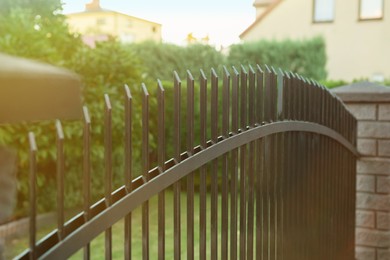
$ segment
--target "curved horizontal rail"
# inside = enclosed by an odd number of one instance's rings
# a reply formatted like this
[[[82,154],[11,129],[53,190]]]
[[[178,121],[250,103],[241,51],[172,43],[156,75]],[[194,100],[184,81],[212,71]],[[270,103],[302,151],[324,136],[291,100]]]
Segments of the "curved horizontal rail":
[[[283,132],[289,132],[293,131],[314,133],[326,136],[333,139],[342,145],[357,157],[358,153],[353,145],[342,136],[335,131],[319,124],[307,122],[289,121],[282,121],[256,127],[224,139],[204,149],[173,166],[141,186],[130,193],[125,195],[110,207],[105,209],[78,229],[69,235],[42,256],[42,259],[48,259],[67,258],[105,230],[118,221],[141,204],[198,168],[207,163],[234,149],[266,136]]]

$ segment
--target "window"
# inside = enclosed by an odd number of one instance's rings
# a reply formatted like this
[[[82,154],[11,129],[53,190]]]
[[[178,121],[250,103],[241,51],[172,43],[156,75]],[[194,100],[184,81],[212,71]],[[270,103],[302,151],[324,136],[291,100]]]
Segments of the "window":
[[[157,32],[157,29],[154,25],[152,28],[152,32],[155,33]]]
[[[382,19],[383,17],[383,9],[384,5],[383,0],[360,0],[359,13],[359,19],[362,20]]]
[[[319,23],[324,22],[332,22],[334,19],[334,0],[314,0],[313,17],[313,22]]]
[[[103,18],[99,18],[96,20],[96,24],[98,25],[102,25],[106,24],[106,20]]]

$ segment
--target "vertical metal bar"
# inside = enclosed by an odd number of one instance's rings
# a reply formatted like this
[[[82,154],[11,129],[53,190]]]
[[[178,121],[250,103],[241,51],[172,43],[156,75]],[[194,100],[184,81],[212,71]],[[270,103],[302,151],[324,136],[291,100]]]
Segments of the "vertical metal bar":
[[[181,81],[177,73],[178,72],[174,72],[174,159],[176,163],[180,163],[181,159],[180,153],[181,141],[180,135],[181,123],[181,112],[180,114],[181,108]],[[173,185],[174,191],[174,259],[179,260],[181,257],[181,220],[180,199],[181,187],[180,180]]]
[[[83,191],[84,201],[83,205],[84,211],[84,217],[87,222],[90,218],[90,208],[91,202],[90,187],[91,179],[90,175],[91,167],[90,159],[91,151],[90,153],[91,126],[91,122],[88,109],[85,105],[83,108],[84,125],[83,134]],[[90,244],[88,243],[84,248],[83,252],[84,256],[83,256],[85,260],[90,259]]]
[[[315,253],[318,255],[321,251],[321,236],[324,236],[321,233],[321,212],[321,196],[322,192],[321,187],[321,158],[322,156],[319,150],[321,146],[321,138],[323,138],[319,135],[315,135],[315,144],[313,148],[315,156],[314,159],[313,171],[316,176],[315,183],[313,188],[315,192],[314,202],[315,206],[315,214],[314,219],[316,220],[315,227],[318,231],[317,230],[318,235],[316,236]],[[312,122],[320,124],[321,118],[322,99],[321,101],[322,94],[321,89],[317,83],[313,81],[313,91],[312,96],[313,94],[314,99],[311,104],[315,109],[312,114]],[[322,255],[318,258],[321,259]]]
[[[319,243],[318,239],[319,231],[317,224],[319,218],[318,213],[319,211],[318,206],[318,202],[319,188],[318,190],[319,172],[317,167],[318,165],[318,146],[319,134],[312,134],[311,144],[310,146],[311,150],[309,154],[313,159],[311,162],[311,170],[309,171],[313,175],[311,187],[310,185],[310,191],[314,195],[310,198],[311,202],[310,208],[313,209],[311,217],[312,225],[316,229],[318,234],[313,236],[312,254],[318,254],[319,250]],[[314,81],[309,81],[309,107],[311,108],[310,112],[309,121],[314,123],[317,119],[317,115],[319,104],[319,90]]]
[[[206,220],[207,204],[206,200],[207,190],[206,182],[207,172],[207,166],[202,166],[200,170],[200,210],[199,214],[200,228],[199,241],[200,239],[199,253],[200,259],[206,259],[207,251],[207,243],[206,230],[207,224]],[[207,79],[204,72],[200,69],[200,141],[202,149],[207,148]]]
[[[237,259],[237,212],[237,202],[237,196],[238,170],[238,149],[233,149],[231,155],[231,199],[230,238],[230,255],[231,259]],[[239,125],[238,121],[239,115],[238,113],[239,109],[239,84],[240,76],[238,72],[235,67],[233,67],[232,88],[232,130],[233,134],[238,134],[239,130]]]
[[[109,97],[106,93],[104,96],[105,102],[105,129],[104,133],[105,153],[105,199],[106,207],[110,207],[112,203],[111,193],[112,191],[112,108]],[[110,226],[105,232],[105,259],[112,259],[112,229]]]
[[[64,172],[65,168],[64,157],[64,135],[61,123],[59,120],[56,120],[56,128],[57,136],[56,134],[57,152],[57,223],[59,240],[61,241],[65,236],[64,231]]]
[[[194,147],[194,79],[190,71],[188,69],[187,72],[187,117],[186,115],[187,121],[187,152],[189,156],[193,155]]]
[[[328,255],[329,245],[329,240],[327,236],[327,222],[328,216],[326,215],[327,207],[327,182],[329,181],[326,175],[327,155],[327,138],[321,135],[321,145],[322,149],[320,163],[320,172],[321,190],[320,211],[321,221],[320,231],[321,237],[320,249],[321,259],[327,259]]]
[[[341,211],[339,207],[340,201],[343,199],[340,196],[340,190],[341,179],[340,181],[341,176],[339,174],[338,169],[341,164],[339,158],[340,160],[340,151],[338,143],[336,141],[332,140],[333,151],[332,154],[334,156],[334,160],[335,164],[333,165],[332,176],[333,202],[332,213],[334,220],[334,224],[331,229],[338,230],[339,233],[337,237],[332,235],[334,242],[334,252],[335,256],[339,254],[338,249],[340,245],[340,239],[342,236],[342,227],[340,227],[340,221]],[[334,128],[338,133],[338,118],[340,115],[338,112],[338,107],[336,98],[332,98],[333,108],[333,114]]]
[[[300,152],[300,133],[295,131],[293,139],[293,151],[294,156],[293,165],[293,180],[295,191],[293,194],[293,202],[294,206],[293,211],[294,211],[293,220],[293,224],[295,228],[293,232],[299,232],[299,234],[302,239],[295,241],[295,249],[293,253],[294,257],[293,259],[299,259],[303,258],[302,250],[301,246],[303,242],[302,241],[304,238],[300,229],[301,222],[300,220],[302,212],[301,206],[302,202],[300,196],[300,191],[301,187],[298,185],[302,182],[300,181],[299,160],[303,160]],[[301,120],[300,115],[300,105],[302,101],[299,86],[299,80],[295,74],[293,74],[294,96],[294,120]]]
[[[320,190],[320,211],[319,213],[321,217],[320,233],[321,235],[320,240],[320,249],[319,253],[322,259],[326,259],[326,250],[327,242],[325,231],[326,231],[325,220],[328,217],[325,215],[326,195],[326,178],[324,169],[326,164],[326,137],[320,135],[320,144],[322,148],[321,150],[320,167],[320,183],[321,181]],[[321,107],[320,124],[325,126],[326,108],[326,102],[325,97],[326,93],[324,88],[322,88],[321,93]]]
[[[296,241],[294,241],[296,249],[294,253],[294,259],[302,259],[303,257],[302,247],[301,246],[303,242],[302,241],[304,238],[302,234],[301,228],[302,206],[302,202],[300,194],[301,190],[300,183],[301,173],[299,169],[300,165],[300,160],[302,160],[302,155],[300,152],[301,147],[300,142],[300,132],[294,132],[293,143],[293,149],[295,157],[293,163],[293,178],[294,188],[293,197],[294,209],[293,218],[294,222],[293,224],[295,228],[293,232],[299,232],[301,239]],[[297,74],[293,74],[294,95],[294,99],[293,103],[294,107],[294,120],[301,120],[300,113],[300,107],[302,100],[299,85],[299,79]]]
[[[283,246],[283,235],[284,233],[283,228],[284,200],[283,196],[284,188],[285,175],[284,170],[284,151],[285,133],[281,133],[276,135],[276,140],[275,163],[276,167],[275,171],[276,173],[275,177],[276,195],[277,206],[276,210],[276,237],[275,256],[278,260],[282,258]],[[276,76],[277,103],[277,107],[276,112],[277,120],[281,121],[284,120],[284,88],[285,84],[283,71],[280,68]]]
[[[248,74],[244,66],[241,66],[241,71],[240,100],[240,127],[242,132],[246,130],[248,122],[248,106],[247,108],[248,102]]]
[[[272,136],[265,136],[263,144],[264,168],[264,204],[263,208],[264,210],[264,236],[263,243],[264,253],[264,257],[270,259],[273,252],[273,230],[274,224],[273,219],[274,213],[272,175],[272,159],[273,153],[272,140]],[[264,121],[268,123],[272,121],[272,116],[274,103],[273,96],[273,86],[272,73],[269,67],[266,66],[264,74],[265,79],[264,80],[265,95],[264,98]]]
[[[314,185],[315,175],[312,165],[314,161],[312,148],[313,142],[314,137],[312,133],[304,133],[304,137],[306,156],[305,166],[306,170],[306,177],[307,181],[305,187],[305,191],[304,195],[306,204],[305,212],[306,218],[306,222],[308,227],[314,227],[313,221],[314,219],[313,212],[314,214],[314,204],[312,204],[312,201],[315,196],[315,192],[312,189]],[[310,121],[310,116],[311,110],[313,106],[310,105],[311,98],[310,97],[310,91],[311,87],[307,78],[303,79],[304,103],[304,112],[305,110],[304,119],[306,121]],[[315,253],[314,249],[315,245],[315,236],[308,232],[307,237],[307,242],[310,246],[306,248],[306,253],[308,260],[314,257]],[[309,195],[312,194],[312,196]]]
[[[325,138],[324,153],[325,153],[324,166],[324,173],[326,180],[324,184],[325,194],[324,212],[326,216],[326,220],[324,230],[325,228],[325,246],[324,251],[325,259],[332,259],[332,242],[329,233],[331,217],[329,213],[330,205],[330,198],[331,194],[330,187],[331,183],[329,173],[329,166],[328,164],[331,160],[330,156],[331,154],[330,146],[330,142],[329,138]],[[330,110],[329,95],[326,91],[325,100],[325,125],[330,127],[330,123],[329,123],[331,115]]]
[[[149,94],[145,85],[146,84],[142,84],[143,99],[142,102],[142,130],[143,128],[142,135],[142,177],[145,183],[149,181]],[[142,205],[142,245],[143,243],[142,258],[145,260],[149,259],[149,201],[145,201]]]
[[[248,116],[249,122],[249,126],[254,128],[256,119],[255,116],[256,116],[255,112],[255,103],[256,91],[255,87],[256,81],[256,74],[252,66],[249,66],[249,78],[248,76],[249,82],[249,96],[248,100],[249,118]]]
[[[300,199],[302,207],[302,217],[300,217],[302,229],[305,225],[309,225],[309,220],[308,195],[307,197],[308,191],[308,184],[305,185],[305,183],[308,183],[308,169],[307,165],[308,157],[308,136],[306,133],[300,132],[300,137],[299,141],[301,146],[302,155],[302,159],[300,161],[299,168],[301,172],[304,181],[301,181],[300,185],[301,185]],[[307,106],[307,98],[305,85],[306,83],[305,78],[299,75],[300,81],[300,85],[299,83],[301,102],[300,106],[301,112],[301,121],[306,121],[308,107]],[[304,259],[310,259],[309,255],[309,249],[306,245],[310,244],[309,234],[306,232],[304,232],[304,237],[303,242],[301,245]]]
[[[211,165],[212,169],[211,194],[211,259],[218,259],[218,161],[216,158]],[[218,77],[214,69],[211,69],[211,104],[213,104],[211,107],[211,139],[213,144],[217,143],[218,139],[218,104]]]
[[[226,67],[224,65],[223,70],[223,93],[222,122],[222,135],[225,139],[229,137],[229,129],[230,117],[229,119],[230,113],[229,114],[230,106],[230,74]]]
[[[125,161],[124,182],[127,194],[132,192],[132,108],[132,96],[129,87],[126,85],[124,85],[124,90],[125,104],[124,102],[125,110],[125,116],[124,120],[125,122],[125,152],[124,150],[125,157]],[[130,260],[132,252],[132,240],[131,236],[132,232],[132,218],[131,212],[125,216],[124,227],[124,255],[125,260]]]
[[[194,173],[187,174],[187,259],[194,259]],[[187,116],[186,114],[187,122],[187,153],[189,157],[193,155],[194,149],[194,79],[190,71],[187,71]]]
[[[159,79],[157,84],[158,94],[158,167],[160,173],[164,173],[165,169],[165,91],[162,84]],[[158,259],[161,260],[165,259],[165,192],[161,191],[158,196]]]
[[[340,210],[341,212],[340,217],[341,235],[340,239],[339,250],[346,259],[348,256],[348,252],[344,252],[342,249],[349,245],[346,242],[346,228],[348,224],[346,220],[346,208],[347,210],[346,199],[347,199],[346,194],[347,187],[346,174],[344,171],[346,164],[345,151],[342,146],[343,145],[338,144],[340,154],[339,159],[340,165],[337,165],[339,173],[339,176],[341,176],[340,189],[340,197],[342,198],[340,202]],[[346,119],[344,113],[343,108],[339,100],[337,98],[336,100],[338,108],[338,114],[340,115],[339,120],[339,132],[345,137],[344,131]]]
[[[330,170],[331,178],[331,191],[332,213],[332,218],[334,222],[332,229],[336,227],[337,230],[340,231],[340,227],[338,225],[338,221],[339,211],[336,215],[336,210],[338,206],[339,199],[338,194],[339,181],[336,180],[337,176],[337,166],[340,165],[338,149],[336,141],[331,140],[331,154],[333,161],[337,163],[331,166],[331,172]],[[337,113],[337,107],[335,98],[331,95],[331,105],[332,109],[331,113],[332,121],[332,129],[337,130],[337,117],[339,116]],[[338,255],[337,248],[338,248],[339,236],[335,237],[332,233],[333,253],[333,259]]]
[[[282,224],[282,235],[283,233],[282,242],[281,259],[287,259],[289,255],[288,245],[290,244],[288,240],[292,237],[290,232],[291,228],[290,226],[291,214],[291,203],[289,203],[289,196],[291,188],[292,181],[290,180],[291,176],[291,161],[290,159],[292,155],[291,146],[291,132],[286,132],[283,136],[282,142],[284,145],[283,147],[285,156],[283,156],[283,163],[282,170],[283,174],[282,195],[283,203]],[[290,74],[286,72],[285,77],[283,91],[283,97],[282,118],[285,120],[291,120],[291,106],[292,98],[291,83],[291,79]]]
[[[285,98],[284,91],[284,85],[285,87],[284,76],[285,76],[282,70],[280,69],[279,68],[277,75],[277,93],[278,91],[277,98],[277,118],[281,121],[285,119],[284,111],[285,111],[283,106],[285,102],[284,101],[284,96]]]
[[[278,209],[277,192],[277,174],[276,170],[277,158],[277,134],[272,136],[266,137],[266,146],[268,139],[268,144],[267,151],[269,151],[269,171],[268,178],[270,187],[269,188],[269,217],[269,256],[272,260],[276,258],[276,252],[277,248],[276,244],[277,230],[278,229],[277,222]],[[277,94],[276,73],[273,67],[271,67],[269,77],[270,75],[270,90],[271,96],[269,97],[270,101],[270,121],[273,122],[277,121],[276,108],[278,103],[277,98]]]
[[[229,182],[228,177],[228,162],[228,152],[222,156],[222,186],[221,217],[221,259],[228,259],[228,186]],[[228,139],[229,133],[229,105],[230,79],[230,75],[225,66],[223,69],[224,73],[223,78],[223,96],[222,119],[222,136]]]
[[[253,259],[253,255],[254,247],[253,248],[254,240],[254,210],[255,206],[254,203],[254,199],[255,167],[255,140],[249,144],[249,158],[248,181],[248,202],[247,209],[248,213],[247,234],[247,259]],[[248,105],[249,111],[249,123],[250,127],[255,127],[255,84],[256,80],[255,76],[255,72],[251,66],[249,66],[249,107]]]
[[[263,195],[262,197],[263,192],[262,189],[264,172],[263,165],[264,154],[263,153],[263,139],[258,139],[256,146],[256,184],[256,259],[259,260],[263,259],[262,255],[264,251],[263,244],[263,239],[264,235],[263,228]],[[259,65],[257,65],[256,72],[256,120],[260,126],[263,122],[264,104],[264,76],[263,71]]]
[[[36,175],[37,170],[36,159],[37,147],[34,134],[30,131],[28,135],[29,138],[30,154],[29,153],[30,164],[29,193],[30,200],[29,203],[30,210],[29,211],[30,218],[29,219],[29,232],[30,230],[29,239],[30,255],[30,259],[37,259],[36,252],[36,212],[36,203],[37,199],[36,192]]]
[[[256,83],[257,87],[256,96],[257,100],[256,109],[256,118],[257,122],[259,125],[263,124],[264,118],[264,72],[260,66],[258,65],[257,64],[256,71]]]
[[[279,103],[278,100],[279,96],[278,95],[278,90],[277,77],[277,73],[274,67],[271,67],[271,75],[272,75],[271,79],[272,89],[271,87],[272,93],[272,98],[271,98],[273,102],[271,109],[271,119],[274,123],[275,122],[278,120],[278,115],[277,111]]]
[[[247,149],[246,145],[242,145],[240,149],[240,259],[245,260],[246,258],[247,241],[246,240],[246,227],[247,223],[246,219],[247,213],[247,203],[246,199],[247,187],[246,181],[247,183]],[[247,93],[247,72],[243,66],[241,66],[241,75],[240,96],[241,100],[240,113],[240,127],[242,132],[246,130],[247,122],[247,102],[248,98]]]
[[[272,86],[271,77],[271,72],[268,66],[266,65],[265,64],[264,81],[264,89],[265,87],[264,94],[265,98],[264,99],[264,121],[268,123],[271,121],[271,117],[272,111],[271,112],[272,106],[271,101],[272,95],[272,91],[271,84]]]
[[[289,183],[290,173],[290,167],[289,162],[290,156],[290,149],[291,137],[290,132],[285,132],[282,136],[282,152],[282,174],[283,174],[281,195],[282,201],[282,210],[281,229],[282,239],[281,237],[280,259],[286,259],[288,255],[287,252],[287,242],[289,238],[289,228],[287,224],[288,223],[290,206],[288,199],[288,193],[290,182]],[[282,116],[283,120],[289,120],[290,116],[291,90],[291,78],[287,72],[283,72],[284,76],[283,85],[283,95]]]

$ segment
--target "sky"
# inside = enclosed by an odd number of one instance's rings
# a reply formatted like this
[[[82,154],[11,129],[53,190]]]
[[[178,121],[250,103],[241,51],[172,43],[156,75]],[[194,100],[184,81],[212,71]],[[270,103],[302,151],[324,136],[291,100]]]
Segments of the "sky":
[[[210,44],[220,47],[221,45],[225,47],[231,44],[239,42],[239,36],[255,19],[255,9],[253,6],[253,0],[151,0],[101,0],[100,3],[102,8],[115,11],[145,19],[162,24],[162,36],[164,42],[179,44],[183,44],[186,37],[190,32],[196,37],[201,38],[208,35],[210,39]],[[65,14],[84,11],[86,3],[92,2],[89,0],[62,0],[63,4],[63,13]]]

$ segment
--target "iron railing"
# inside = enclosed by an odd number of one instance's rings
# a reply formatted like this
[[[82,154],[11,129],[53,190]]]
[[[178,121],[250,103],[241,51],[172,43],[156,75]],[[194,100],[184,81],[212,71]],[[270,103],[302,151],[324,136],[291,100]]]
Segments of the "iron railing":
[[[165,91],[160,80],[157,87],[158,115],[158,166],[151,170],[149,158],[149,93],[146,86],[142,84],[142,147],[132,148],[132,98],[129,88],[125,85],[125,140],[124,145],[125,157],[124,186],[112,192],[112,108],[109,96],[105,94],[105,198],[91,206],[90,192],[91,172],[90,158],[91,154],[91,124],[88,109],[84,106],[84,211],[64,224],[64,137],[60,123],[56,122],[58,157],[58,228],[36,244],[36,147],[34,134],[30,133],[31,188],[30,199],[30,248],[18,257],[22,259],[59,259],[68,257],[84,247],[84,258],[89,260],[91,251],[90,242],[101,233],[105,233],[105,255],[107,259],[112,259],[112,225],[124,218],[123,252],[125,259],[131,259],[133,247],[132,211],[142,206],[142,259],[163,259],[171,252],[174,258],[229,259],[354,259],[354,246],[356,155],[356,121],[346,109],[341,101],[319,84],[293,73],[275,70],[266,66],[249,67],[248,71],[243,66],[240,71],[223,68],[223,80],[220,88],[217,72],[212,69],[210,85],[204,72],[200,71],[198,88],[191,73],[187,71],[186,144],[186,151],[182,152],[181,127],[181,83],[178,74],[174,73],[174,99],[173,108],[174,126],[174,157],[166,161]],[[133,178],[132,165],[132,149],[142,149],[142,171],[139,177]],[[158,227],[156,231],[150,229],[150,214],[157,209]],[[151,255],[151,242],[150,234],[157,231],[156,255]],[[200,110],[196,123],[200,125],[200,133],[194,133],[195,108]],[[153,196],[157,196],[158,209],[150,208],[149,201]],[[173,230],[170,247],[166,243],[168,229]],[[199,91],[200,103],[195,106],[194,91]],[[173,201],[166,201],[167,192],[172,188]],[[194,143],[194,135],[199,135],[200,145]],[[168,224],[165,218],[172,215],[173,222]],[[172,203],[173,211],[167,211],[167,205]],[[218,101],[222,102],[222,111],[218,111]],[[186,197],[184,205],[181,198],[184,192]],[[195,177],[199,179],[199,184],[195,184]],[[186,207],[184,217],[182,205]]]

